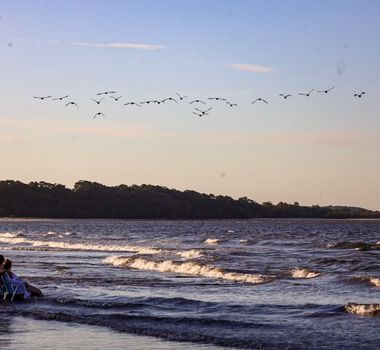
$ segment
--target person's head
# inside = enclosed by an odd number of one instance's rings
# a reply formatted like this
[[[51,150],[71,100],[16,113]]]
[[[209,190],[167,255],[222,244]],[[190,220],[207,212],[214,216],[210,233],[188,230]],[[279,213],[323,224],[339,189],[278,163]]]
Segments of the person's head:
[[[3,266],[5,271],[10,272],[12,268],[12,264],[11,260],[7,259],[6,259]]]
[[[0,255],[0,265],[3,265],[5,260],[4,256],[2,255]]]

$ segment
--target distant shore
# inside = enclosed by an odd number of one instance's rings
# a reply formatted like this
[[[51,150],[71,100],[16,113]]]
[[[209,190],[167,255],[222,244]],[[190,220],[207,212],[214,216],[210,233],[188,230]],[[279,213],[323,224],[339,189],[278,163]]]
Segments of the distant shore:
[[[259,203],[246,197],[235,199],[228,196],[201,193],[190,190],[180,191],[161,186],[149,185],[132,185],[106,186],[95,182],[79,181],[75,183],[72,190],[63,185],[44,182],[31,182],[27,184],[12,180],[0,181],[0,218],[49,219],[120,219],[143,220],[201,220],[256,219],[282,219],[287,218],[312,219],[380,219],[380,212],[351,206],[303,206],[296,202],[292,204],[281,202],[274,204],[270,202]]]

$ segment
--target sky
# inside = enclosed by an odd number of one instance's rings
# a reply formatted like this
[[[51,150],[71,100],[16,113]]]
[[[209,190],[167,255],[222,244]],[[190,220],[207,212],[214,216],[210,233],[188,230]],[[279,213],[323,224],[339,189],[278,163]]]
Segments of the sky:
[[[0,180],[41,181],[64,184],[71,189],[77,180],[95,181],[108,185],[154,184],[182,190],[188,189],[236,198],[245,196],[259,202],[298,202],[304,205],[348,205],[380,210],[380,159],[379,155],[380,137],[379,95],[380,89],[380,1],[320,1],[180,0],[8,1],[0,0]],[[127,106],[123,103],[177,97],[177,93],[188,97],[177,103],[170,101],[159,105]],[[90,99],[98,99],[97,92],[116,90],[115,96],[123,96],[116,102],[106,94],[99,106]],[[70,95],[64,100],[39,100],[32,97],[48,95],[55,97]],[[220,97],[238,105],[230,108],[224,101],[209,101],[209,97]],[[207,116],[194,115],[195,107],[202,110],[212,107]],[[189,104],[194,99],[204,100],[206,104]],[[269,103],[252,102],[261,96]],[[287,99],[280,98],[279,93],[293,94]],[[363,91],[367,92],[360,99],[353,95]],[[333,87],[327,94],[316,91]],[[309,97],[298,94],[314,90]],[[79,106],[64,106],[72,100]],[[105,115],[92,118],[98,111]]]

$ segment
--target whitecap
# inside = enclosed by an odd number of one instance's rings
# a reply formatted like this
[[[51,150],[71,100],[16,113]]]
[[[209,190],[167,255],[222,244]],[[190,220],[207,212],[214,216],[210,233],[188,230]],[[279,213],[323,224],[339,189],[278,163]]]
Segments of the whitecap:
[[[204,243],[210,245],[216,245],[222,242],[222,240],[214,238],[209,238],[205,240]]]
[[[291,270],[291,277],[294,278],[301,278],[299,279],[306,278],[306,279],[318,277],[322,273],[315,272],[305,268],[303,269],[296,268],[296,269]]]
[[[206,265],[193,262],[175,262],[171,260],[159,261],[152,261],[141,258],[117,256],[110,256],[103,260],[104,263],[113,264],[111,265],[141,270],[156,271],[164,273],[178,273],[220,279],[228,280],[236,282],[241,282],[257,284],[265,283],[271,281],[272,278],[259,275],[245,273],[231,272],[225,271],[221,268],[211,267]]]
[[[363,316],[380,316],[380,304],[365,304],[349,303],[344,307],[346,312]]]
[[[17,237],[13,234],[0,234],[0,242],[11,244],[20,244],[22,243],[30,245],[34,247],[45,247],[59,249],[88,251],[131,252],[143,255],[147,255],[164,254],[181,256],[186,259],[197,258],[202,257],[201,253],[195,250],[183,250],[179,251],[167,250],[153,247],[149,247],[129,245],[106,245],[86,243],[72,243],[60,241],[51,241],[31,240],[21,237]],[[64,238],[64,236],[59,233],[58,238]]]

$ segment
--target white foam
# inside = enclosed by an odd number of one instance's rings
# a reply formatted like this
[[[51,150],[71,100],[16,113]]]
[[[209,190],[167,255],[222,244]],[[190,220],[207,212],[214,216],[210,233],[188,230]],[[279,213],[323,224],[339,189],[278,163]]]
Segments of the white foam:
[[[272,279],[271,278],[252,274],[231,272],[227,272],[220,268],[212,267],[194,262],[175,262],[170,260],[162,261],[152,261],[141,258],[126,257],[120,256],[112,256],[105,259],[103,262],[117,266],[121,266],[127,268],[131,268],[141,270],[156,271],[166,273],[177,273],[200,276],[219,279],[229,280],[237,282],[243,282],[257,284],[268,282]]]
[[[0,238],[15,238],[20,237],[22,236],[21,232],[3,232],[1,233],[0,234]]]
[[[380,304],[364,304],[348,303],[345,307],[346,312],[363,316],[369,316],[380,315]]]
[[[321,273],[315,272],[305,268],[306,269],[301,269],[298,268],[291,270],[291,274],[292,278],[306,278],[306,279],[318,277]]]
[[[126,245],[119,246],[115,245],[107,245],[83,243],[71,243],[59,241],[51,241],[31,240],[21,237],[17,237],[13,234],[0,234],[0,242],[11,244],[22,244],[20,243],[28,244],[34,247],[44,247],[69,250],[94,251],[125,252],[132,252],[145,255],[164,254],[172,254],[180,256],[186,259],[193,258],[198,258],[202,256],[202,254],[195,250],[191,250],[175,251],[149,247]],[[60,239],[64,237],[59,234]]]
[[[176,252],[176,254],[186,259],[193,259],[202,257],[202,255],[199,251],[192,249],[191,250],[187,250]]]
[[[204,243],[210,245],[216,245],[222,242],[222,240],[214,238],[209,238],[205,240]]]
[[[370,277],[369,280],[369,282],[373,285],[377,287],[380,287],[380,278]]]

